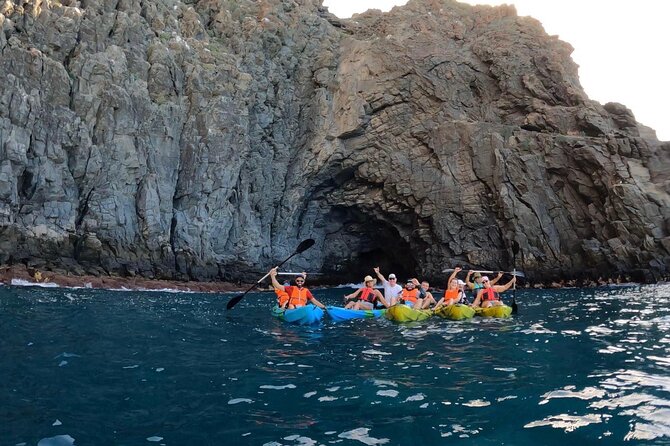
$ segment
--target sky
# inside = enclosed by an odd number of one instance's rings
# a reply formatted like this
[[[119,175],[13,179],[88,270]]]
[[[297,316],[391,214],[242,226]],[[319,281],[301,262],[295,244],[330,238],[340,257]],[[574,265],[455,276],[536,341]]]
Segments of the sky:
[[[459,0],[464,3],[497,5],[504,4],[514,4],[520,16],[532,16],[540,21],[548,34],[555,35],[574,46],[573,59],[579,66],[579,75],[582,86],[589,97],[603,104],[610,102],[622,103],[632,110],[638,122],[655,129],[660,140],[670,140],[670,58],[670,1],[662,0],[489,0]],[[406,4],[406,0],[324,0],[323,4],[335,15],[345,18],[372,8],[387,11],[396,5]]]

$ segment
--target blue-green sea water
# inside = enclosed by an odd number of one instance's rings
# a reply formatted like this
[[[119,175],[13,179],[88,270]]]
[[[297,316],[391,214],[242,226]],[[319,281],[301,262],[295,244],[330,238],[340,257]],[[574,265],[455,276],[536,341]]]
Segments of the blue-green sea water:
[[[586,289],[516,291],[521,312],[511,319],[452,322],[435,318],[404,327],[385,320],[359,320],[336,324],[326,319],[320,327],[292,327],[270,317],[274,293],[252,293],[230,312],[224,308],[231,295],[0,287],[0,445],[376,445],[607,445],[670,444],[670,284]],[[326,304],[338,304],[345,289],[315,290],[316,297]]]

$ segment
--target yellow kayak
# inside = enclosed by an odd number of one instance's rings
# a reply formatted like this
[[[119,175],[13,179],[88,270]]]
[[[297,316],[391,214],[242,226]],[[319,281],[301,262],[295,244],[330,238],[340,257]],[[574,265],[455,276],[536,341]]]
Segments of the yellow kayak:
[[[395,322],[408,322],[421,321],[426,319],[432,315],[432,310],[416,310],[403,304],[397,304],[387,309],[385,316],[388,319]]]
[[[498,306],[494,306],[485,308],[476,308],[474,313],[478,316],[488,318],[506,318],[510,316],[512,312],[512,308],[506,305],[502,305]]]
[[[472,318],[475,314],[475,309],[467,305],[461,304],[452,304],[454,305],[443,306],[438,309],[434,311],[434,314],[445,319],[454,320],[461,320],[468,319]]]

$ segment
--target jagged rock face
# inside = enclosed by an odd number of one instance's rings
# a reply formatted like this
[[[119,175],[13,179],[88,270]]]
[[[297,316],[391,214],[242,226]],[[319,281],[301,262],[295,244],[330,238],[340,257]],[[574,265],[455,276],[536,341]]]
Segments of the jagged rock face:
[[[666,273],[670,264],[670,145],[656,141],[652,131],[638,124],[626,106],[591,102],[581,89],[569,45],[545,34],[538,21],[517,17],[513,7],[472,7],[445,0],[418,0],[388,13],[371,12],[343,21],[327,13],[318,0],[225,0],[132,2],[128,0],[6,1],[0,10],[0,220],[0,261],[24,262],[81,272],[133,274],[164,278],[237,279],[288,256],[303,238],[315,238],[317,245],[294,260],[293,267],[357,277],[376,264],[400,273],[439,278],[442,268],[464,263],[494,269],[523,268],[532,278],[645,272],[647,280]]]

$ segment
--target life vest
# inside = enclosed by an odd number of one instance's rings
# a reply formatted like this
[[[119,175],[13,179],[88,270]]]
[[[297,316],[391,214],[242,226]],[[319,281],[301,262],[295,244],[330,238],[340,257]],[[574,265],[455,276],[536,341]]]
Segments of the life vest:
[[[376,297],[374,294],[374,289],[366,287],[361,289],[363,290],[362,291],[359,297],[359,300],[371,303],[375,303]]]
[[[444,295],[444,299],[447,300],[457,299],[459,297],[460,291],[459,289],[449,289],[445,291]]]
[[[308,300],[308,291],[305,287],[301,289],[296,286],[291,286],[291,292],[288,303],[296,307],[296,308],[301,307],[306,305]]]
[[[275,292],[277,296],[278,302],[278,306],[280,307],[284,307],[287,303],[289,299],[289,294],[284,291],[279,289],[275,289]]]
[[[499,300],[499,294],[491,287],[484,290],[482,294],[482,301],[494,301]]]
[[[410,290],[404,289],[403,288],[402,295],[402,300],[407,301],[414,303],[417,301],[418,295],[419,293],[417,289]]]

